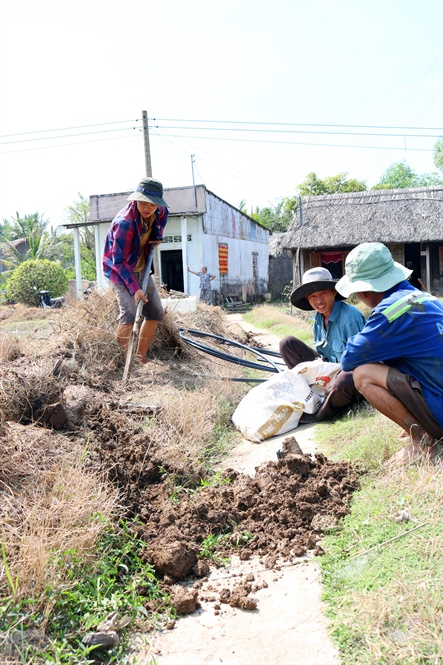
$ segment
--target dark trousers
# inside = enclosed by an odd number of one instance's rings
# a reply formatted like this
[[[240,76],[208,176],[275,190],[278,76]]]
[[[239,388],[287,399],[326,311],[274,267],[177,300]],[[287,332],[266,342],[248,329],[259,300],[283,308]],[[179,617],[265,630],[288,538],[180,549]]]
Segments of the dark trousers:
[[[328,393],[324,402],[318,411],[313,415],[313,419],[317,422],[331,419],[344,414],[349,408],[363,399],[362,395],[357,391],[354,384],[353,373],[340,370],[330,385]],[[279,346],[281,355],[289,370],[301,363],[321,358],[313,349],[295,337],[290,336],[282,339]],[[303,421],[303,415],[301,421]]]

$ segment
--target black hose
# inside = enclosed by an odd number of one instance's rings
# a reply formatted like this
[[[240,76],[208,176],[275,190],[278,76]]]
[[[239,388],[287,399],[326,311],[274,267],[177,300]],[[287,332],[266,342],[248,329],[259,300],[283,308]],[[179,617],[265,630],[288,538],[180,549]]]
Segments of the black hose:
[[[190,346],[198,350],[223,360],[250,368],[269,372],[278,373],[283,370],[276,363],[265,356],[271,356],[282,359],[278,352],[250,347],[225,337],[193,329],[189,329],[179,328],[179,334],[182,340]],[[190,334],[199,337],[208,337],[219,341],[220,343],[240,348],[254,355],[266,365],[255,362],[242,359],[232,354],[223,352],[189,338],[185,334]]]

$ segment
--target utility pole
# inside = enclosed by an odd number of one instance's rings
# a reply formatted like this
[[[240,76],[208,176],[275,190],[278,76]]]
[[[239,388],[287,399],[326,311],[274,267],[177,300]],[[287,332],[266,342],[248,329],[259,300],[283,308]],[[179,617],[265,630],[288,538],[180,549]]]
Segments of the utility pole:
[[[193,184],[194,195],[195,205],[195,209],[197,210],[198,207],[197,202],[197,196],[195,184],[194,173],[194,167],[195,155],[192,154],[191,157],[192,178]]]
[[[148,120],[147,111],[142,111],[143,126],[144,144],[146,174],[147,177],[152,177],[152,171],[150,150],[149,135]],[[154,249],[153,263],[155,268],[153,278],[158,290],[160,287],[160,272],[159,268],[160,264],[160,260],[159,245],[156,245]]]
[[[152,177],[152,171],[150,151],[149,135],[148,120],[147,111],[142,111],[143,126],[144,142],[145,160],[146,170],[146,176]]]

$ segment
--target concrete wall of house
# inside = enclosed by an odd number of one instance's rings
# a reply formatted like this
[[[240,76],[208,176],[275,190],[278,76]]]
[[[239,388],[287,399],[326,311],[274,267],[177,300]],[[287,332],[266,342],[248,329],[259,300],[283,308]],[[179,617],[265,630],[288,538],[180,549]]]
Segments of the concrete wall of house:
[[[216,257],[218,264],[218,244],[224,244],[228,245],[228,274],[220,277],[220,292],[224,295],[235,295],[246,301],[252,301],[267,291],[269,278],[269,252],[268,247],[269,231],[241,212],[207,191],[206,204],[206,212],[203,216],[203,228],[204,232],[203,243],[205,254]]]
[[[268,248],[267,243],[237,238],[213,232],[217,229],[215,224],[210,225],[211,233],[204,229],[204,223],[201,216],[187,216],[187,256],[188,266],[197,273],[205,264],[209,273],[216,275],[216,279],[212,283],[212,289],[224,295],[236,295],[244,300],[251,300],[261,295],[267,290],[268,277]],[[159,249],[160,253],[172,250],[183,250],[183,240],[181,236],[181,217],[174,217],[169,219],[165,229],[164,240]],[[218,250],[218,244],[226,244],[228,248],[228,275],[219,275]],[[199,296],[199,278],[189,273],[187,294]],[[253,261],[253,252],[256,256],[257,276],[254,280]],[[164,281],[160,271],[160,278]]]

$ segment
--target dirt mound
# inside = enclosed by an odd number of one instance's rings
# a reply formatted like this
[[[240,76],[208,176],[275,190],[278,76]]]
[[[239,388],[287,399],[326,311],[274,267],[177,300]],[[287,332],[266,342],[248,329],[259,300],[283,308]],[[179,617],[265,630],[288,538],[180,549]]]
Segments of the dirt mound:
[[[135,527],[146,543],[146,559],[161,574],[178,580],[191,574],[199,576],[198,556],[216,554],[216,559],[237,552],[242,560],[255,554],[266,558],[266,564],[271,566],[278,560],[291,560],[313,550],[317,555],[322,553],[319,541],[323,532],[335,526],[338,520],[348,512],[351,494],[359,485],[359,471],[346,463],[332,463],[322,455],[311,456],[291,453],[287,444],[282,459],[261,464],[253,477],[228,469],[217,477],[218,487],[205,486],[195,490],[181,486],[171,487],[167,470],[160,457],[155,456],[154,447],[141,435],[119,446],[109,445],[101,448],[101,462],[112,470],[114,479],[124,490],[124,502],[130,515],[143,521]],[[208,536],[214,547],[214,553],[204,546]],[[179,494],[181,489],[179,500],[173,493]]]

